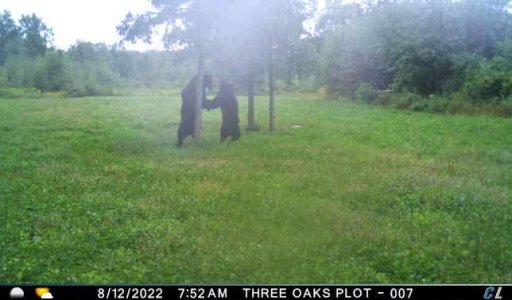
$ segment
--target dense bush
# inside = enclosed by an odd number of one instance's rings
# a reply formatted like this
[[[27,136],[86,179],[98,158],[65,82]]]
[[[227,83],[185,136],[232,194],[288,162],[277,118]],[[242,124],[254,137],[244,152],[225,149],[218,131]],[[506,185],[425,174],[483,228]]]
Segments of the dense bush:
[[[505,117],[512,117],[512,97],[510,97],[506,100],[502,102],[503,110],[504,110],[503,112]]]
[[[358,99],[363,101],[367,103],[372,103],[377,97],[377,92],[373,86],[367,83],[361,83],[357,89],[356,92],[356,96]]]
[[[341,97],[352,97],[368,103],[392,106],[398,108],[439,113],[475,113],[480,112],[509,116],[512,87],[512,17],[508,0],[459,0],[437,1],[403,0],[369,0],[346,4],[341,1],[329,1],[325,11],[318,20],[316,31],[273,47],[274,74],[276,90],[313,91],[320,89]],[[3,91],[5,95],[18,95],[27,90],[36,89],[46,94],[59,92],[72,97],[111,95],[133,88],[165,88],[182,86],[196,70],[195,58],[187,51],[170,52],[158,51],[141,53],[123,50],[118,47],[79,41],[65,52],[48,47],[52,32],[36,16],[24,16],[16,23],[6,11],[0,16],[0,27],[4,32],[0,41],[0,87],[15,88]],[[231,46],[226,49],[213,47],[205,58],[205,68],[216,77],[227,78],[235,83],[238,92],[247,92],[249,82],[256,93],[265,92],[268,87],[267,67],[268,59],[266,50],[251,59],[232,59],[239,53]],[[214,53],[230,54],[226,61],[215,59]],[[284,31],[280,34],[293,36],[290,32]],[[265,41],[252,41],[258,46]]]
[[[506,61],[501,57],[494,57],[491,61],[482,63],[478,69],[470,74],[463,86],[463,90],[468,100],[474,103],[503,102],[502,101],[508,98],[512,91],[512,70],[506,70]]]
[[[8,98],[12,99],[17,98],[38,98],[41,96],[41,92],[38,90],[34,88],[22,88],[4,87],[0,87],[0,98]]]
[[[68,82],[65,71],[65,64],[62,52],[50,52],[52,53],[47,53],[39,63],[35,72],[34,77],[34,87],[42,91],[60,91],[65,89]]]
[[[0,68],[0,87],[6,87],[8,84],[7,73],[5,69],[1,67]]]
[[[512,39],[508,39],[497,45],[497,54],[491,59],[481,61],[476,68],[467,69],[466,81],[462,89],[467,99],[473,103],[500,103],[508,99],[512,94]]]
[[[474,103],[467,101],[462,92],[455,93],[449,96],[437,95],[431,95],[427,97],[418,95],[419,94],[408,92],[385,94],[379,94],[373,104],[380,104],[389,105],[393,108],[441,114],[447,113],[452,114],[484,114],[505,117],[512,117],[512,97],[499,102]]]
[[[324,81],[334,93],[353,97],[378,104],[390,104],[398,108],[436,112],[464,112],[480,110],[506,116],[505,102],[512,93],[512,15],[507,8],[508,1],[473,0],[453,1],[399,1],[369,1],[363,6],[356,4],[338,5],[327,10],[323,22],[332,25],[323,32],[324,42],[321,56]],[[375,96],[370,92],[366,82],[380,90],[394,90],[394,96]]]
[[[399,93],[393,94],[393,95],[390,102],[391,106],[401,109],[413,109],[416,105],[416,110],[418,110],[418,107],[421,106],[421,103],[424,102],[423,97],[411,92],[402,92],[404,93]]]

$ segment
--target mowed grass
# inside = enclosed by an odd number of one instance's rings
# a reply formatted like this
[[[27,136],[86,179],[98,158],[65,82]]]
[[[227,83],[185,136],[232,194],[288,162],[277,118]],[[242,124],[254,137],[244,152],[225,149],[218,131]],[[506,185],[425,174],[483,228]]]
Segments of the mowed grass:
[[[512,282],[512,119],[435,115],[394,110],[351,103],[320,100],[311,95],[282,95],[277,98],[277,130],[272,135],[265,130],[244,135],[238,142],[219,143],[220,111],[205,112],[203,143],[198,146],[189,139],[183,149],[175,148],[180,105],[178,92],[167,95],[153,94],[125,97],[72,99],[0,100],[0,282],[9,283],[457,283]],[[265,129],[267,122],[267,100],[261,96],[257,101],[257,120]],[[239,97],[241,124],[246,125],[246,99]]]

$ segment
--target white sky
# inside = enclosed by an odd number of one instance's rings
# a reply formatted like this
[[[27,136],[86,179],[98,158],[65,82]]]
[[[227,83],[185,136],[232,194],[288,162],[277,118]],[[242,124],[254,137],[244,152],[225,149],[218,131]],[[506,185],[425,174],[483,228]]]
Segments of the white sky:
[[[113,44],[120,41],[120,37],[116,31],[116,26],[120,24],[128,12],[139,13],[149,10],[151,6],[149,0],[0,0],[0,11],[8,10],[12,13],[12,18],[16,21],[23,15],[35,13],[48,26],[53,30],[54,36],[53,45],[61,49],[68,49],[71,45],[75,44],[77,40],[98,43],[103,42],[107,44]],[[161,45],[155,40],[152,45],[149,45],[141,43],[137,45],[125,44],[127,49],[141,50],[154,49],[160,49]]]
[[[102,42],[110,45],[119,42],[120,38],[116,31],[116,26],[120,24],[128,12],[139,13],[149,10],[151,7],[149,0],[0,0],[0,11],[8,10],[12,13],[12,18],[16,21],[20,18],[22,14],[28,15],[34,13],[48,26],[53,30],[54,36],[53,45],[58,48],[66,50],[78,40],[96,43]],[[125,45],[127,49],[139,50],[162,49],[162,45],[157,39],[153,39],[153,45],[141,43],[134,45],[127,43]],[[318,0],[320,5],[325,5],[325,0]]]

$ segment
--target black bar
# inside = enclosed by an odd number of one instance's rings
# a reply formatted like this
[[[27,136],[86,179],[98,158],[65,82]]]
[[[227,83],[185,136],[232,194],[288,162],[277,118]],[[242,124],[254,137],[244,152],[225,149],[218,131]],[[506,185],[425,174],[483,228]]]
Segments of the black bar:
[[[137,299],[168,299],[176,300],[213,299],[240,300],[273,299],[346,299],[355,300],[359,299],[394,300],[398,299],[417,300],[512,300],[512,284],[490,284],[488,285],[0,285],[0,299],[35,299],[98,300]],[[23,290],[23,298],[15,298],[20,295]]]

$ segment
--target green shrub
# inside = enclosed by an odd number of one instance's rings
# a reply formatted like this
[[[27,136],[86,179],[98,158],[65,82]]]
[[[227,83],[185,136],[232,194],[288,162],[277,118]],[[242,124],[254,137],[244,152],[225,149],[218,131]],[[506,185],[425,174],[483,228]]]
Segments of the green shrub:
[[[12,98],[10,99],[19,98],[38,98],[41,96],[41,92],[38,90],[34,88],[24,88],[4,87],[0,87],[0,98]]]
[[[363,101],[367,103],[372,103],[377,97],[377,93],[374,87],[371,85],[367,83],[363,82],[358,87],[356,91],[356,96],[358,99]]]
[[[66,96],[71,97],[105,96],[110,96],[114,95],[113,89],[111,87],[99,86],[95,84],[91,83],[88,83],[84,85],[86,86],[76,86],[69,88],[66,92]]]
[[[427,98],[420,98],[422,99],[418,99],[418,100],[411,103],[410,109],[414,111],[428,111],[429,105]]]
[[[321,98],[327,98],[333,94],[331,90],[330,90],[328,86],[323,85],[323,86],[318,87],[316,94]]]
[[[435,113],[443,113],[447,112],[451,101],[447,98],[442,96],[432,95],[431,95],[427,102],[428,104],[427,110],[430,112]]]
[[[478,69],[474,70],[468,75],[468,79],[463,85],[462,90],[467,100],[473,103],[479,104],[488,103],[498,103],[508,98],[512,93],[512,71],[507,68],[508,62],[502,57],[495,57],[490,61],[481,63]]]
[[[400,109],[409,109],[415,111],[424,111],[434,113],[444,113],[448,111],[450,106],[451,101],[447,98],[442,96],[434,95],[427,97],[423,97],[414,93],[406,92],[404,93],[400,93],[389,96],[384,95],[380,95],[374,103],[390,104],[394,107]]]
[[[462,91],[458,91],[460,92],[457,92],[452,95],[452,99],[449,104],[447,108],[448,112],[452,114],[460,113],[466,111],[468,106],[470,104],[466,102],[464,98],[464,94]]]
[[[504,112],[504,116],[507,117],[512,117],[512,97],[509,96],[509,98],[501,103],[502,107],[503,105]]]
[[[8,85],[8,81],[7,74],[6,70],[0,66],[0,87],[4,87]]]
[[[85,88],[81,87],[73,87],[66,91],[66,96],[69,97],[85,97],[86,95],[86,93]]]
[[[42,97],[47,98],[60,99],[65,98],[67,94],[66,93],[65,91],[58,91],[54,92],[46,92],[42,93]]]
[[[314,76],[310,76],[300,81],[298,86],[296,86],[296,90],[300,91],[301,92],[313,92],[317,90],[319,85],[318,81]]]
[[[392,106],[399,109],[408,109],[421,110],[420,107],[424,104],[420,104],[423,100],[424,99],[420,96],[414,93],[408,92],[402,92],[404,93],[400,93],[394,94],[391,98],[391,106]]]
[[[377,93],[377,97],[373,102],[373,104],[378,105],[388,105],[391,101],[392,96],[392,92],[390,91],[381,91]]]
[[[485,61],[485,58],[474,53],[468,52],[464,52],[464,53],[453,55],[451,59],[453,65],[452,68],[452,73],[442,85],[443,93],[450,94],[455,92],[461,89],[465,82],[472,73],[473,75],[476,69],[477,71],[481,63]]]

